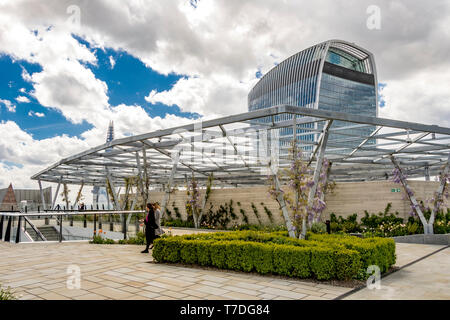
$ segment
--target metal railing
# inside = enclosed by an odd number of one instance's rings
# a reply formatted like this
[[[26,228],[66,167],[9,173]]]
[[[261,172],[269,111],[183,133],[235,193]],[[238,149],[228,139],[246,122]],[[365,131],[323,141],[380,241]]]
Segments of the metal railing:
[[[74,217],[82,216],[83,228],[87,228],[88,221],[88,217],[92,216],[94,235],[97,233],[97,222],[100,230],[101,228],[102,230],[103,216],[108,216],[109,218],[105,223],[109,223],[110,231],[114,231],[114,226],[113,215],[117,215],[121,216],[122,231],[124,239],[126,239],[128,230],[129,222],[127,216],[131,214],[135,214],[136,232],[138,231],[138,215],[146,212],[142,210],[125,211],[125,210],[67,210],[48,210],[40,211],[39,208],[37,212],[16,212],[0,212],[0,240],[11,242],[13,238],[12,232],[14,227],[13,224],[17,220],[15,243],[21,243],[21,232],[27,233],[26,232],[27,223],[42,241],[47,241],[44,235],[40,232],[38,227],[31,221],[33,217],[38,219],[45,218],[45,225],[48,225],[49,220],[56,217],[56,223],[59,228],[59,242],[63,242],[63,225],[64,217],[68,218],[70,226],[73,226]],[[6,222],[6,230],[3,229]]]

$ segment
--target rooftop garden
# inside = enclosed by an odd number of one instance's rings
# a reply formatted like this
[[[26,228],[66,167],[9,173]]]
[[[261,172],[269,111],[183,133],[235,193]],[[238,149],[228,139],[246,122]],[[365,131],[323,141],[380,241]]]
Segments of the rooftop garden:
[[[381,272],[387,272],[396,262],[395,245],[393,239],[373,238],[363,239],[345,235],[323,235],[308,233],[306,239],[290,238],[287,231],[276,232],[236,231],[179,236],[166,236],[155,240],[152,254],[155,261],[166,263],[178,263],[211,267],[222,269],[278,275],[297,278],[321,280],[342,280],[347,281],[352,279],[363,280],[368,277],[367,268],[372,265],[377,265]]]

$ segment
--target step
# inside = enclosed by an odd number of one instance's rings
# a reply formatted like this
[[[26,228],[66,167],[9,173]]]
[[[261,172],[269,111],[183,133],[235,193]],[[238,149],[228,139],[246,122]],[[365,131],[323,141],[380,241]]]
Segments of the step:
[[[59,241],[59,233],[54,226],[39,226],[38,229],[48,241]],[[64,236],[63,239],[64,241]]]

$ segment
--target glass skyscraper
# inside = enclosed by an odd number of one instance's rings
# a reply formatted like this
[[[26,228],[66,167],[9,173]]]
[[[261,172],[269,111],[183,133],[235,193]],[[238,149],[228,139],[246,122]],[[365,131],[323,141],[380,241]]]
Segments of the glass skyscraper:
[[[310,108],[369,116],[378,116],[377,79],[376,68],[373,54],[366,50],[349,42],[338,40],[331,40],[311,47],[298,53],[283,61],[262,77],[248,95],[248,110],[252,111],[284,104]],[[355,126],[351,129],[335,130],[330,134],[328,146],[337,153],[341,153],[346,149],[353,148],[359,145],[363,139],[361,136],[369,136],[376,128],[372,126]],[[316,131],[304,130],[305,126],[299,126],[297,133],[297,138],[305,151],[313,150],[312,143],[318,139],[319,135]],[[280,147],[286,151],[293,137],[293,128],[280,128]],[[276,118],[275,123],[292,119],[291,115],[283,115]],[[307,128],[318,130],[323,129],[323,123],[318,124],[310,124]],[[335,120],[331,128],[336,129],[345,125]],[[261,119],[260,122],[271,122],[273,119]]]

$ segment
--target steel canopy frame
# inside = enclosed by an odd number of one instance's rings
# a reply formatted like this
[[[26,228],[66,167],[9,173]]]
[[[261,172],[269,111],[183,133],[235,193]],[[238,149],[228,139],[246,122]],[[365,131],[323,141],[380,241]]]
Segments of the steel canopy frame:
[[[269,135],[273,140],[278,130],[295,126],[305,132],[324,134],[323,130],[317,130],[317,126],[306,127],[307,124],[334,122],[338,121],[345,124],[342,128],[329,127],[330,137],[325,147],[319,142],[301,140],[302,134],[297,134],[297,146],[300,148],[313,145],[314,153],[304,151],[305,159],[316,168],[317,162],[316,150],[323,149],[322,156],[334,163],[330,175],[330,180],[341,181],[360,181],[385,180],[395,167],[390,160],[393,155],[409,178],[425,177],[425,170],[428,175],[435,176],[440,175],[450,152],[450,128],[388,119],[335,112],[285,105],[269,108],[181,126],[115,140],[61,160],[30,178],[34,180],[65,184],[105,186],[105,176],[113,187],[125,187],[125,179],[132,177],[142,178],[142,171],[147,170],[151,188],[158,188],[169,183],[185,185],[185,174],[193,172],[200,185],[205,185],[210,173],[214,173],[215,183],[227,186],[237,186],[264,185],[267,181],[269,157],[267,150]],[[369,125],[377,128],[368,136],[354,134],[345,130]],[[287,167],[289,163],[286,147],[280,146],[279,167]],[[292,120],[276,123],[270,120],[281,114],[298,115]],[[172,159],[180,151],[178,166],[173,170]],[[144,163],[137,161],[137,154],[142,151],[145,156]],[[340,138],[333,138],[334,134]]]

